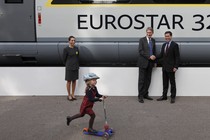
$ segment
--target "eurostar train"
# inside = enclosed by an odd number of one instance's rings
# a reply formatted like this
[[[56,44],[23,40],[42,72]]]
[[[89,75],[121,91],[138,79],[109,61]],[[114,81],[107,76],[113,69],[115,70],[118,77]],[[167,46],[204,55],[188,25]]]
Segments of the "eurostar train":
[[[67,46],[68,42],[67,38],[71,35],[75,36],[80,52],[80,62],[81,66],[105,66],[109,67],[120,66],[135,66],[138,56],[138,44],[139,38],[145,36],[147,27],[154,27],[154,37],[157,42],[157,53],[159,53],[161,45],[164,41],[164,32],[170,30],[173,34],[173,40],[179,43],[181,58],[181,65],[184,66],[209,66],[210,62],[210,0],[0,0],[0,66],[63,66],[62,57],[63,48]]]

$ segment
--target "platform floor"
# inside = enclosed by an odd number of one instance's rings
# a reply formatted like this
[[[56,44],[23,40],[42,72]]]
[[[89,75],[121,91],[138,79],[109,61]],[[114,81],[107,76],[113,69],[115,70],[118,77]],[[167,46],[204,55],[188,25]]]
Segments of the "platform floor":
[[[210,140],[210,97],[177,97],[176,104],[170,104],[170,100],[159,102],[155,100],[151,101],[145,100],[145,104],[140,104],[135,97],[108,97],[106,100],[107,116],[109,125],[115,129],[116,133],[109,139],[114,140],[190,140]],[[20,96],[9,96],[5,97],[1,96],[0,99],[0,139],[3,140],[94,140],[101,140],[101,137],[89,136],[82,134],[82,129],[88,125],[89,115],[74,121],[68,127],[66,124],[66,116],[78,113],[82,99],[82,97],[78,97],[78,100],[71,102],[67,100],[65,96],[30,96],[26,97]],[[102,129],[104,124],[103,103],[97,102],[94,107],[96,114],[96,118],[94,126],[95,129]],[[154,97],[156,100],[158,97]]]

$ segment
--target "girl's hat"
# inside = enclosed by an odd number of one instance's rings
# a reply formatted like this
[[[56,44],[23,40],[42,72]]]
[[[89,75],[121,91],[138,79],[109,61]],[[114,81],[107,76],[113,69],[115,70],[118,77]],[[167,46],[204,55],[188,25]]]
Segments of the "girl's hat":
[[[94,79],[98,79],[101,78],[96,75],[97,74],[92,73],[88,73],[88,74],[83,75],[83,80],[85,81]]]

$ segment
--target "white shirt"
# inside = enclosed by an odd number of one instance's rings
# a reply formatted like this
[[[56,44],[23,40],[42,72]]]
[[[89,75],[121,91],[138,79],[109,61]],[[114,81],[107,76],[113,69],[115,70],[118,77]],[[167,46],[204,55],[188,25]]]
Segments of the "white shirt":
[[[147,40],[147,41],[149,45],[149,41],[152,39],[147,37],[146,36]]]

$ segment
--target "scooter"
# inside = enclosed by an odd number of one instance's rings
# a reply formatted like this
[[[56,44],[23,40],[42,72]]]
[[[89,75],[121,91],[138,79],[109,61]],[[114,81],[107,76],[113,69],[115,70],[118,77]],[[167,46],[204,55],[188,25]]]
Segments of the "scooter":
[[[93,135],[101,137],[105,140],[108,140],[110,137],[111,136],[114,134],[114,131],[111,127],[110,129],[107,121],[107,119],[106,110],[104,101],[103,99],[103,104],[104,112],[105,120],[104,131],[96,131],[95,133],[91,132],[88,131],[88,128],[84,128],[83,131],[84,134],[89,135]]]
[[[102,131],[90,132],[89,133],[88,128],[84,128],[83,131],[84,134],[88,135],[92,135],[102,137],[104,140],[108,140],[111,135],[109,135],[113,133],[110,131],[111,132]]]

